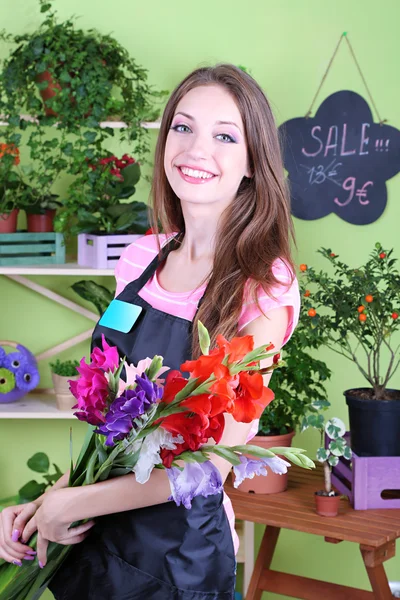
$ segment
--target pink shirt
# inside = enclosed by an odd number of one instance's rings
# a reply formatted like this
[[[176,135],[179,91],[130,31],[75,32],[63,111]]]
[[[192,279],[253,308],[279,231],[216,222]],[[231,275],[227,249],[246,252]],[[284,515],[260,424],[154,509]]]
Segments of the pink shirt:
[[[157,271],[137,294],[153,307],[166,313],[192,321],[196,313],[198,304],[206,288],[206,284],[194,290],[186,292],[169,292],[163,289],[158,281]],[[280,283],[271,289],[272,298],[260,287],[258,298],[260,304],[264,312],[280,307],[285,306],[290,307],[290,317],[283,345],[288,341],[298,322],[300,307],[300,298],[297,279],[290,285],[291,276],[288,267],[279,259],[274,262],[272,269],[274,274]],[[149,235],[140,238],[125,248],[115,268],[115,275],[117,284],[116,297],[128,283],[138,278],[158,253],[156,235]],[[245,286],[244,301],[239,320],[239,332],[262,314],[253,299],[248,297],[247,286]],[[224,493],[224,505],[231,529],[236,553],[239,545],[239,540],[234,528],[235,518],[232,505],[228,496]],[[258,430],[258,420],[254,420],[247,442],[255,436]],[[165,245],[169,239],[164,235],[160,235],[161,246]]]

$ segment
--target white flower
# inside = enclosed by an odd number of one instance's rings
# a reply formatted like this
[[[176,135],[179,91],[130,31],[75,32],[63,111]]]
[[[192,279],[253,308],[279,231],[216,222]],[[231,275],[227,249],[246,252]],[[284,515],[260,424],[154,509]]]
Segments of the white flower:
[[[160,450],[164,448],[167,449],[172,450],[176,448],[176,444],[183,443],[183,438],[179,435],[174,438],[172,434],[161,427],[147,435],[142,444],[138,461],[133,469],[136,479],[140,483],[147,483],[154,466],[161,463]]]
[[[145,371],[152,363],[152,359],[148,358],[139,361],[136,367],[132,364],[125,364],[126,377],[126,381],[120,379],[119,385],[118,396],[122,394],[128,386],[132,386],[135,382],[136,378],[136,375],[142,376]],[[159,371],[157,372],[156,377],[158,377],[165,372],[169,370],[169,367],[161,367]],[[154,382],[158,385],[162,385],[164,383],[164,379],[160,379],[156,378]]]

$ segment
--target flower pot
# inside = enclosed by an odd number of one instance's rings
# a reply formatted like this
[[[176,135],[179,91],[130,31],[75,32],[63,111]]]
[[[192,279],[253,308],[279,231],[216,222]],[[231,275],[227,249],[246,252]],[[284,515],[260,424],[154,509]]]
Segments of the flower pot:
[[[79,376],[73,376],[69,377],[63,376],[58,375],[52,372],[53,387],[55,391],[56,397],[56,404],[58,409],[62,411],[71,410],[73,406],[77,404],[76,398],[72,394],[69,389],[69,380],[77,380]]]
[[[257,475],[252,479],[246,479],[239,485],[238,490],[249,493],[264,494],[270,494],[283,492],[287,489],[288,479],[288,473],[280,475],[274,473],[268,469],[268,475]],[[274,447],[290,447],[294,436],[296,432],[291,432],[287,434],[275,436],[256,436],[247,443],[253,445],[266,449]]]
[[[320,492],[315,492],[316,511],[318,515],[328,517],[334,517],[338,515],[341,496],[337,493],[333,496],[328,496],[324,495]]]
[[[55,82],[54,81],[49,71],[45,71],[45,72],[38,74],[35,79],[36,83],[48,82],[48,87],[44,89],[40,89],[39,92],[43,101],[46,116],[50,117],[51,116],[57,117],[59,115],[46,105],[47,101],[57,95],[58,92],[62,89],[59,83]]]
[[[56,210],[52,209],[53,210],[46,210],[44,214],[33,214],[27,213],[27,222],[28,232],[37,233],[54,232],[53,221],[55,216]]]
[[[19,210],[20,209],[16,208],[9,213],[4,213],[0,214],[0,233],[15,233],[17,228],[17,222]]]
[[[393,399],[385,400],[376,400],[371,398],[371,388],[356,388],[358,389],[346,390],[344,393],[349,412],[351,447],[354,453],[359,457],[378,456],[400,456],[400,390],[387,390],[388,395],[393,395]]]

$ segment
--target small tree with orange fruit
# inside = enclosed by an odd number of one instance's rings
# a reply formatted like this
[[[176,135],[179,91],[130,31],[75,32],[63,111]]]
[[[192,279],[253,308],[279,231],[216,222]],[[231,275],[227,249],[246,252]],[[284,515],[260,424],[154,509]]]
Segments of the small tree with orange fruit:
[[[355,363],[362,374],[371,386],[370,397],[377,400],[394,398],[387,389],[388,383],[400,364],[400,345],[395,343],[394,334],[399,328],[400,298],[400,276],[392,250],[384,250],[378,242],[366,263],[362,267],[354,268],[341,261],[338,255],[329,249],[321,248],[318,252],[328,259],[333,267],[333,275],[322,271],[317,272],[314,268],[303,264],[299,266],[306,289],[303,299],[303,303],[309,317],[310,333],[323,342],[326,346]]]

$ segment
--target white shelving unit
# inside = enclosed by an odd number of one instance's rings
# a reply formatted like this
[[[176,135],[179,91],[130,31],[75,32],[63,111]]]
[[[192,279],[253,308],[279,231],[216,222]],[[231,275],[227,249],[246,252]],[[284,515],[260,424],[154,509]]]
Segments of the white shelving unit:
[[[56,265],[40,265],[0,266],[0,274],[33,291],[89,319],[95,323],[99,320],[99,315],[62,296],[31,280],[26,276],[40,275],[63,276],[69,275],[76,276],[113,276],[113,269],[96,269],[80,266],[74,263]],[[89,329],[35,356],[38,361],[49,358],[90,338],[92,334],[93,326]]]
[[[73,411],[62,411],[57,408],[54,394],[35,393],[34,392],[25,396],[18,401],[6,404],[0,404],[0,419],[77,419],[73,415]]]
[[[88,267],[84,267],[80,266],[76,263],[66,263],[64,264],[56,265],[52,264],[48,265],[34,265],[0,266],[0,275],[12,276],[13,275],[61,275],[84,276],[113,276],[115,270],[111,269],[96,269]]]
[[[127,123],[120,121],[106,121],[104,122],[100,122],[99,124],[101,128],[113,128],[118,129],[127,128]],[[141,125],[143,128],[150,129],[159,129],[161,124],[161,117],[153,122],[142,122]],[[37,119],[31,115],[21,114],[20,117],[22,119],[34,123],[38,123]],[[0,115],[0,126],[8,126],[8,122],[4,115]],[[56,124],[53,126],[57,126],[57,122]]]

